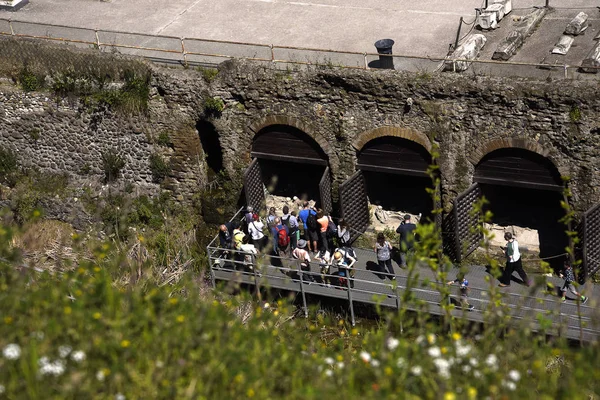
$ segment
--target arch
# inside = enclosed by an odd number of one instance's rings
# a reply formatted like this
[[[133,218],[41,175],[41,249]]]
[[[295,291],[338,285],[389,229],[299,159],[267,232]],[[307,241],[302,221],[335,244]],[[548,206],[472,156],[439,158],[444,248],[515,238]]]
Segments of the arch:
[[[400,127],[388,125],[389,126],[384,126],[360,133],[354,140],[352,144],[355,149],[359,151],[370,141],[374,139],[387,136],[392,137],[397,137],[409,140],[418,143],[430,153],[431,153],[432,143],[426,135],[411,128]]]
[[[432,162],[430,152],[420,144],[411,140],[395,136],[380,136],[367,142],[357,154],[357,168],[364,171],[368,171],[425,177],[429,177],[428,170]]]
[[[503,138],[489,141],[479,146],[472,152],[468,158],[473,166],[477,166],[487,154],[499,149],[508,148],[513,148],[525,150],[535,153],[549,160],[559,173],[562,176],[568,176],[569,172],[568,167],[562,165],[552,154],[551,150],[544,148],[541,144],[536,141],[524,138]]]
[[[254,135],[255,135],[265,128],[272,125],[286,125],[298,129],[306,134],[316,142],[330,159],[337,158],[330,145],[326,139],[320,134],[316,133],[312,127],[297,118],[284,115],[270,115],[255,121],[247,127]]]
[[[251,154],[252,158],[269,159],[279,161],[327,166],[328,164],[328,156],[314,139],[299,129],[288,125],[269,125],[260,130],[254,137],[251,149]]]

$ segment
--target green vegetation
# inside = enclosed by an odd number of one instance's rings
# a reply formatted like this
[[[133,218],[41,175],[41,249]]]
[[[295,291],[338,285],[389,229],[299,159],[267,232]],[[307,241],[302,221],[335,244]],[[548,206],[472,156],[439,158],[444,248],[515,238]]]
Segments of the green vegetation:
[[[159,146],[168,147],[173,147],[173,143],[171,138],[168,132],[164,131],[163,131],[161,132],[160,132],[156,141],[156,142]]]
[[[15,183],[15,178],[18,173],[19,164],[18,163],[18,158],[15,152],[11,150],[0,145],[0,184],[6,184],[12,187]]]
[[[50,198],[65,196],[69,179],[66,174],[61,174],[42,172],[30,170],[18,175],[15,179],[15,184],[13,188],[10,192],[9,198],[13,215],[17,222],[24,223],[41,215],[40,209],[43,202]]]
[[[18,81],[20,84],[22,89],[27,92],[35,91],[43,87],[43,81],[40,77],[35,74],[25,65],[20,72],[18,77]]]
[[[217,76],[219,72],[218,69],[214,68],[208,68],[200,67],[201,66],[197,67],[197,70],[202,73],[204,80],[208,83],[212,82]]]
[[[152,153],[149,158],[149,163],[150,169],[152,174],[153,182],[157,183],[161,183],[169,174],[171,170],[170,164],[166,162],[162,156],[156,153]]]
[[[205,99],[204,106],[205,113],[209,116],[215,117],[219,117],[224,109],[225,105],[222,99],[218,98],[213,98],[209,97]]]
[[[576,105],[573,105],[570,110],[569,114],[569,118],[572,123],[576,123],[581,121],[582,115],[580,108]]]
[[[104,178],[105,182],[113,182],[117,180],[120,174],[120,172],[125,165],[125,161],[119,153],[114,149],[109,149],[101,154],[102,161],[102,165],[104,173]]]

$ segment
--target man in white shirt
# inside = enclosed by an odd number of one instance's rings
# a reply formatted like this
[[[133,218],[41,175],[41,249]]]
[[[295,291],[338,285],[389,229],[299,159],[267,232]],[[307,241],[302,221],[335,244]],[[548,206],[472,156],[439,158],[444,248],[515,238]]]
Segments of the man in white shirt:
[[[265,245],[265,240],[263,231],[264,225],[256,213],[253,218],[253,221],[248,224],[248,230],[252,240],[253,245],[259,250],[257,251],[262,251]]]
[[[530,286],[529,278],[523,269],[520,252],[519,251],[518,243],[510,232],[506,232],[504,235],[504,239],[508,241],[506,247],[502,247],[507,259],[505,269],[500,281],[499,287],[510,287],[513,271],[517,271],[520,277],[526,286]]]

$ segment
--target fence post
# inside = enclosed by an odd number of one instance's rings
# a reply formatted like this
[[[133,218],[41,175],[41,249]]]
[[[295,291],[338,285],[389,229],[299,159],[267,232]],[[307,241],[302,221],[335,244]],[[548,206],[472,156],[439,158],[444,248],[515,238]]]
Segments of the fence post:
[[[188,66],[186,54],[184,42],[184,38],[182,36],[181,38],[181,44],[183,60],[184,66],[186,67]]]
[[[12,19],[8,18],[10,19],[8,20],[11,33],[12,36],[16,35],[15,34],[12,24]]]
[[[207,247],[208,260],[209,264],[209,270],[211,278],[211,281],[213,289],[217,288],[216,287],[216,282],[214,273],[213,268],[214,263],[212,260],[211,254],[210,247]]]
[[[97,29],[94,29],[96,42],[97,49],[100,50],[100,42],[99,38],[98,31]]]
[[[274,62],[275,61],[274,52],[274,47],[272,43],[269,47],[270,47],[271,55],[271,62]]]
[[[363,53],[364,59],[365,69],[368,70],[369,68],[368,64],[367,53],[365,53],[367,52]]]
[[[251,254],[251,267],[253,271],[255,287],[255,293],[259,300],[261,300],[261,296],[259,282],[258,275],[256,270],[257,266],[256,262],[256,258],[255,254]]]
[[[301,267],[301,263],[298,259],[296,262],[300,280],[300,287],[302,296],[304,312],[305,314],[305,318],[308,318],[308,311],[305,292],[304,291],[303,272]]]
[[[350,272],[350,267],[345,269],[348,294],[349,306],[350,304],[351,320],[352,326],[355,326],[355,318],[353,306],[352,294],[352,290],[350,282],[351,277]]]

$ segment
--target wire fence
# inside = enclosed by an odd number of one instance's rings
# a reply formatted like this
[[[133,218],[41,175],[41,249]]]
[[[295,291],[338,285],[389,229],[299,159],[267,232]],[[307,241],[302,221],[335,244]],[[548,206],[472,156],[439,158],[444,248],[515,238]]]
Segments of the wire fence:
[[[178,64],[186,66],[215,66],[224,61],[231,59],[244,59],[276,66],[280,68],[327,67],[354,69],[363,69],[380,68],[383,64],[390,65],[384,58],[389,57],[393,59],[393,68],[397,70],[416,72],[426,75],[446,71],[456,71],[458,65],[470,65],[469,73],[479,75],[538,77],[557,79],[570,79],[579,78],[584,75],[595,78],[595,74],[580,74],[581,65],[532,63],[486,60],[476,60],[448,57],[413,56],[394,54],[389,55],[367,52],[355,52],[250,43],[157,35],[119,31],[72,27],[70,26],[29,22],[12,19],[0,18],[0,36],[47,40],[71,45],[76,47],[91,48],[103,51],[143,57],[152,61],[170,64]],[[586,70],[595,72],[600,68],[586,66]]]

